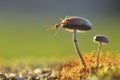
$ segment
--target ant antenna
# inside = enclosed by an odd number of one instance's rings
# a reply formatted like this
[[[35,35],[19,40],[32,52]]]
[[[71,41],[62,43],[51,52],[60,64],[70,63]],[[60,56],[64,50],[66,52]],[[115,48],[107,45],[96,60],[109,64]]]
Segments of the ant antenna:
[[[47,30],[55,28],[50,26],[52,25],[44,25],[44,27],[48,27],[45,29]]]
[[[65,18],[69,18],[71,16],[65,16]]]
[[[58,19],[61,21],[64,19],[62,18]]]
[[[60,27],[59,30],[58,28],[54,35],[56,36],[61,29]]]

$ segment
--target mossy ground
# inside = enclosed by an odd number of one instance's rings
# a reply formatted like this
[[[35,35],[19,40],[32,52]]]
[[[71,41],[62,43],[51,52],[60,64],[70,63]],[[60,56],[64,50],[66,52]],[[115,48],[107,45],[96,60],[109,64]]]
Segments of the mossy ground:
[[[83,54],[84,59],[87,65],[87,66],[85,69],[81,63],[80,59],[72,59],[66,60],[64,63],[63,61],[59,62],[56,59],[56,63],[55,61],[47,64],[46,65],[38,62],[34,63],[26,63],[25,61],[23,62],[12,63],[11,65],[1,65],[0,70],[0,79],[3,80],[10,79],[17,80],[21,79],[26,80],[45,80],[43,79],[52,80],[119,80],[120,78],[120,55],[118,54],[114,54],[109,52],[103,53],[101,52],[99,63],[99,68],[96,68],[96,57],[97,55],[92,52],[88,53]]]

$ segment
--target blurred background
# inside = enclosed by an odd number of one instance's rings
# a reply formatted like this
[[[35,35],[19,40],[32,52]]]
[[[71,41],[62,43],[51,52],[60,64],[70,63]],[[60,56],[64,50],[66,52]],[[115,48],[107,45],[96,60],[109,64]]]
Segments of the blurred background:
[[[79,43],[79,47],[82,53],[91,52],[92,50],[95,54],[96,53],[97,47],[98,44],[93,42],[93,38],[96,34],[100,34],[107,35],[110,41],[110,43],[106,45],[103,45],[102,51],[104,52],[109,51],[115,53],[119,53],[120,51],[120,30],[120,1],[118,0],[91,0],[93,1],[87,0],[0,0],[0,59],[3,60],[27,59],[28,59],[32,60],[46,58],[44,59],[59,58],[69,58],[69,56],[75,57],[79,58],[75,51],[72,38],[72,33],[68,32],[63,29],[59,29],[61,30],[56,34],[57,31],[51,30],[47,30],[47,28],[51,27],[55,24],[59,22],[60,18],[64,18],[66,16],[79,16],[84,17],[90,20],[93,26],[93,28],[91,31],[83,33],[77,33],[78,43]]]

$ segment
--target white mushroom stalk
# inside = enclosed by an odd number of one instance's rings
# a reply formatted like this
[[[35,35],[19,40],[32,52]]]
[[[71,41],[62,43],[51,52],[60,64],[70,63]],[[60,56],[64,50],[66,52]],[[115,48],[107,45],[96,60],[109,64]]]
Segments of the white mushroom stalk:
[[[76,32],[83,32],[84,30],[84,32],[92,29],[91,25],[92,26],[93,25],[89,22],[90,21],[85,18],[76,16],[69,16],[71,17],[67,17],[64,19],[59,23],[54,26],[53,29],[56,29],[60,27],[65,28],[65,30],[72,32],[73,32],[73,39],[76,51],[78,54],[81,60],[84,67],[85,68],[86,68],[86,64],[79,49],[78,46],[78,45],[76,37]]]
[[[109,43],[109,41],[107,37],[103,35],[96,35],[96,37],[95,35],[93,39],[95,43],[96,42],[100,44],[98,44],[97,57],[97,65],[96,67],[98,70],[99,66],[100,53],[102,45],[102,43]]]
[[[101,47],[102,47],[102,43],[101,41],[98,45],[97,56],[97,64],[96,68],[100,67],[99,66],[100,53]]]
[[[78,46],[76,35],[76,31],[78,30],[74,29],[73,38],[74,44],[76,51],[78,54],[81,60],[84,67],[85,68],[86,68],[86,64],[81,54],[80,50]]]

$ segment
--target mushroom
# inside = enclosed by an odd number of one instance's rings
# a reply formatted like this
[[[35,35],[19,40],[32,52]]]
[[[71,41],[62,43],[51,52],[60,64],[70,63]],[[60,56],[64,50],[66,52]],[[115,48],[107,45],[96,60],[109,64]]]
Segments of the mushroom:
[[[60,22],[60,23],[57,24],[52,28],[56,29],[60,27],[64,28],[68,31],[73,32],[73,39],[76,51],[78,54],[81,60],[84,67],[85,69],[86,65],[86,64],[84,60],[78,47],[78,45],[76,37],[76,32],[87,31],[92,29],[92,25],[88,19],[82,17],[74,16],[69,16],[71,17],[67,17]]]
[[[96,66],[97,70],[99,66],[99,62],[100,52],[102,44],[103,43],[109,43],[109,41],[107,37],[103,35],[96,35],[95,37],[94,35],[93,41],[99,43],[97,53],[97,68]]]

